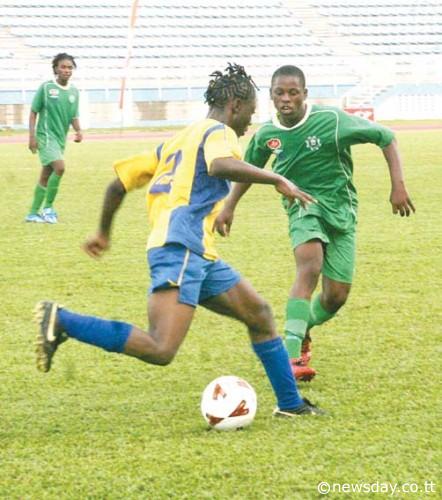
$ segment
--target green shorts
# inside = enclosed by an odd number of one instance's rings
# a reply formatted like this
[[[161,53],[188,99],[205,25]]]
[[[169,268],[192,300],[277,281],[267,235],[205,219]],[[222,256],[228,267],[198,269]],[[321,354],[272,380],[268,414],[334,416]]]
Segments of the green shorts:
[[[289,233],[293,248],[314,239],[318,239],[324,243],[324,259],[322,269],[322,274],[335,281],[352,284],[355,264],[355,228],[345,232],[339,231],[325,222],[322,218],[312,215],[308,215],[300,218],[295,214],[289,218]]]
[[[56,139],[50,136],[46,137],[37,137],[38,147],[38,152],[40,160],[42,166],[46,166],[50,164],[54,161],[63,160],[64,146],[62,147]]]

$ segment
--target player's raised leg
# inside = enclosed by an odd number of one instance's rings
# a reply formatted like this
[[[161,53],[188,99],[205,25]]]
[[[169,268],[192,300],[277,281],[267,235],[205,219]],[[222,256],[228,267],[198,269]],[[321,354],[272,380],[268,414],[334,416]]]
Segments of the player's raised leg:
[[[322,291],[319,301],[319,296],[312,301],[311,316],[309,320],[309,326],[319,325],[331,319],[346,302],[350,293],[351,287],[351,283],[340,282],[329,278],[327,276],[323,276],[322,283]]]
[[[139,329],[134,329],[129,337],[124,349],[125,354],[136,357],[143,361],[153,364],[160,365],[167,365],[173,360],[189,329],[195,312],[195,307],[179,302],[179,292],[178,287],[166,290],[160,290],[150,294],[148,306],[149,330],[147,334]]]
[[[99,347],[110,352],[123,353],[149,363],[159,365],[167,365],[172,361],[190,326],[194,313],[194,307],[178,303],[178,289],[171,289],[153,293],[149,300],[149,319],[150,323],[148,332],[128,323],[79,314],[68,310],[53,302],[40,302],[37,306],[36,318],[39,324],[39,332],[37,342],[37,368],[45,372],[50,370],[52,359],[64,335],[82,342]]]
[[[265,369],[277,399],[278,407],[274,412],[274,416],[291,416],[303,414],[319,415],[324,413],[299,394],[289,361],[288,355],[281,338],[277,333],[271,309],[267,303],[263,300],[246,280],[241,279],[235,286],[223,293],[202,301],[201,305],[213,311],[233,318],[242,322],[247,326],[254,351],[261,361]]]

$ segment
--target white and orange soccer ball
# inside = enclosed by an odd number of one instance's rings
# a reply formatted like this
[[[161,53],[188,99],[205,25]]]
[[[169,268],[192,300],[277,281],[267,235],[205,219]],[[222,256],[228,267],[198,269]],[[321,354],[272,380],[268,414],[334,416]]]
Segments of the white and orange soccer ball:
[[[217,430],[233,430],[242,428],[248,426],[252,423],[256,413],[257,407],[257,396],[252,386],[245,380],[233,375],[219,377],[209,383],[202,394],[201,405],[201,411],[204,418],[209,426]]]

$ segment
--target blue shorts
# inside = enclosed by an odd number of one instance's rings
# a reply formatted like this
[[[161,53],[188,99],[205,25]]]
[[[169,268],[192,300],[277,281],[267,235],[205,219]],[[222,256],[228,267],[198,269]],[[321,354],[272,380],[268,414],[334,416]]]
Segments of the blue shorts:
[[[162,247],[152,248],[146,253],[150,270],[151,282],[149,293],[153,293],[159,290],[179,288],[179,302],[194,306],[211,297],[224,293],[236,285],[240,280],[240,274],[221,260],[208,260],[179,244],[168,244]]]

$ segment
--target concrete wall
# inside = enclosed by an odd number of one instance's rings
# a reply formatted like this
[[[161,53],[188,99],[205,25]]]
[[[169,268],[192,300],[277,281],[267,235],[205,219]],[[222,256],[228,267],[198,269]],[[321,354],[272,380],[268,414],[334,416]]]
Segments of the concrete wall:
[[[110,128],[114,127],[182,125],[204,117],[207,112],[207,106],[202,99],[196,100],[131,100],[138,94],[126,95],[123,111],[120,109],[116,90],[106,102],[101,102],[89,97],[88,91],[84,90],[81,94],[80,101],[80,117],[83,128]],[[374,103],[375,116],[376,120],[409,119],[442,119],[442,85],[441,92],[435,92],[433,88],[431,93],[411,94],[404,93],[407,89],[400,88],[401,95],[397,95],[393,88],[383,99]],[[0,102],[0,128],[27,128],[30,105],[32,95],[26,95],[25,102],[18,103]],[[257,112],[254,117],[255,123],[261,123],[270,118],[273,111],[268,89],[262,88],[258,95],[258,103]],[[310,93],[310,101],[320,104],[342,107],[344,94],[331,96],[327,96],[317,91]]]

